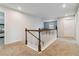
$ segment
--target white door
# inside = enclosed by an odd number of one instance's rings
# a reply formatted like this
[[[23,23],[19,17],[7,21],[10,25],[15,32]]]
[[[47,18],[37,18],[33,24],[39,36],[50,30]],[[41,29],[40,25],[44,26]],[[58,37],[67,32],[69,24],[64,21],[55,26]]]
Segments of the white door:
[[[74,19],[67,19],[69,20],[64,20],[64,24],[63,22],[64,28],[64,36],[69,37],[74,37],[74,36],[75,32],[74,34],[75,30],[74,32],[75,27],[74,29],[75,22],[74,24]]]
[[[62,18],[64,19],[60,19],[57,21],[58,31],[58,36],[61,37],[74,37],[75,35],[75,22],[74,18],[69,19],[67,18]]]

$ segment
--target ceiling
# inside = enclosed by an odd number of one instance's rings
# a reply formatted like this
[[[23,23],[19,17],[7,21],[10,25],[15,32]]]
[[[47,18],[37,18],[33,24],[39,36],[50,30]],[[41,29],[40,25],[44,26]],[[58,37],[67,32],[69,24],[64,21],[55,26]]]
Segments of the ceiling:
[[[5,6],[9,8],[10,8],[18,10],[17,6],[18,8],[18,6],[22,8],[20,11],[26,13],[27,15],[27,13],[31,15],[36,16],[40,18],[47,19],[53,19],[58,17],[62,17],[66,15],[68,16],[69,15],[74,15],[78,7],[78,4],[76,3],[65,3],[66,4],[66,8],[62,8],[62,4],[64,3],[5,3],[7,4],[0,4],[0,5]]]

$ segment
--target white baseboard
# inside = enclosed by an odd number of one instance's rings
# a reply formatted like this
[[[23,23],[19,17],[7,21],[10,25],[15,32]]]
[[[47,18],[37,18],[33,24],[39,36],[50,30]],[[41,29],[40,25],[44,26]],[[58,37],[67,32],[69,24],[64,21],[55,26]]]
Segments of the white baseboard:
[[[15,41],[5,42],[5,45],[15,43],[23,40],[17,40]]]

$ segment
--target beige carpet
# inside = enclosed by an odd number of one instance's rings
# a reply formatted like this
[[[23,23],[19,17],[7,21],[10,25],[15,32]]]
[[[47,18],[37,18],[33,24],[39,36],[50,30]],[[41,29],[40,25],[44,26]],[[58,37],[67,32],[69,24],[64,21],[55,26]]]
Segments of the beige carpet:
[[[11,44],[7,45],[1,49],[0,50],[0,55],[3,56],[70,56],[77,55],[75,56],[79,55],[79,46],[73,43],[70,43],[63,40],[64,41],[60,40],[57,40],[57,41],[50,45],[48,48],[41,52],[40,53],[35,51],[28,47],[22,42],[18,42]]]

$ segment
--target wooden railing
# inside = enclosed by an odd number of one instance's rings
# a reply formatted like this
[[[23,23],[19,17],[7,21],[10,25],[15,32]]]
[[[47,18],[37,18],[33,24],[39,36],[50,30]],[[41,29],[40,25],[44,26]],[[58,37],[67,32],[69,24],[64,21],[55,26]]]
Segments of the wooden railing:
[[[47,31],[56,30],[58,29],[40,29],[40,28],[37,30],[31,30],[30,28],[30,30],[26,28],[25,30],[26,34],[26,39],[25,44],[28,44],[27,39],[27,31],[29,33],[34,37],[39,40],[38,45],[38,50],[40,53],[41,49],[41,41],[42,43],[41,38],[41,34],[40,33],[44,31]],[[38,32],[39,34],[38,33],[39,36],[38,37],[33,34],[32,32]],[[58,33],[57,36],[58,38]]]

